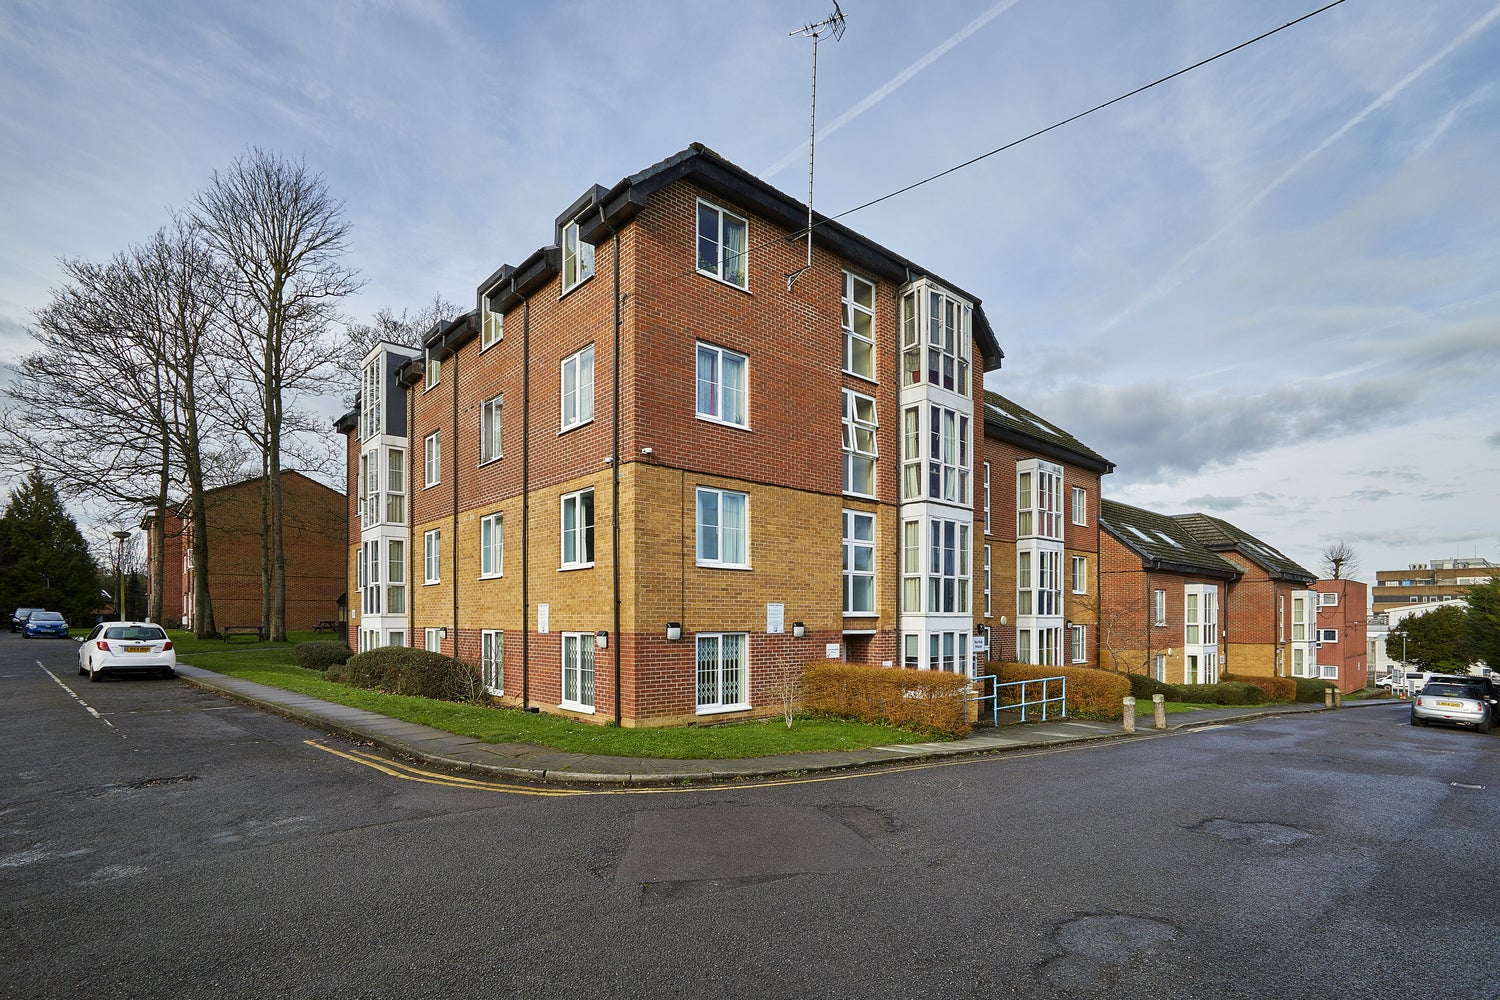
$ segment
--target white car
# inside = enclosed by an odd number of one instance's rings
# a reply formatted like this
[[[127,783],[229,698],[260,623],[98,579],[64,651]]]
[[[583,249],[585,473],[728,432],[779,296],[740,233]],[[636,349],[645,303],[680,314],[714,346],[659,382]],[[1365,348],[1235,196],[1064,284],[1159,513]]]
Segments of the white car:
[[[156,673],[166,677],[173,677],[176,664],[174,646],[160,625],[149,622],[116,622],[99,623],[79,644],[78,674],[88,676],[91,681],[99,681],[104,674],[133,672]]]

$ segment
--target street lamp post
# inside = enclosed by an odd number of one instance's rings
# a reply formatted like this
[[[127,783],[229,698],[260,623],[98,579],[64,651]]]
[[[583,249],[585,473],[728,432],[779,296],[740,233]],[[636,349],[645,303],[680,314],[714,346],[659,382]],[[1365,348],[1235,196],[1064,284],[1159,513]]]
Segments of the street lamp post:
[[[115,530],[112,536],[118,540],[117,551],[117,597],[118,605],[117,609],[119,620],[123,622],[126,618],[125,609],[125,603],[123,562],[125,541],[130,538],[131,532],[127,530]]]

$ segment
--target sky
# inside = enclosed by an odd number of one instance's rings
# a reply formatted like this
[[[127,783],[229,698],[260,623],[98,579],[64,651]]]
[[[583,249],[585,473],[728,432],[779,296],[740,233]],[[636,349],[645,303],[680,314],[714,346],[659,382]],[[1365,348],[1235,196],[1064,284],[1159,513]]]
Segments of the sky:
[[[1015,0],[925,3],[841,0],[846,32],[818,40],[815,208],[979,297],[1007,357],[985,384],[1064,428],[1116,464],[1104,495],[1168,514],[1198,511],[1226,518],[1319,573],[1323,547],[1342,538],[1360,553],[1360,578],[1438,558],[1500,555],[1500,0],[1348,0],[1255,43],[1034,138],[1026,138],[1314,12],[1328,0]],[[592,184],[610,185],[698,141],[800,200],[806,197],[812,40],[798,30],[833,14],[834,0],[512,2],[243,0],[0,0],[0,363],[13,364],[33,347],[26,327],[60,281],[59,259],[101,260],[147,238],[252,145],[306,161],[344,205],[363,289],[344,304],[350,319],[421,307],[436,295],[466,306],[485,276],[551,242],[554,217]],[[998,149],[1002,151],[859,211],[849,211]]]

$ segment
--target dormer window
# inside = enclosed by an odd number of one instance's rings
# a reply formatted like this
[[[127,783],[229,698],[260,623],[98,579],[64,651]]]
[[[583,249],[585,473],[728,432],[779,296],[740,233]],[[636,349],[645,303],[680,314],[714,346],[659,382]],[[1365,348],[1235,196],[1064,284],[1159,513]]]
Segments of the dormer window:
[[[481,298],[481,352],[503,339],[503,313],[497,310],[492,309],[488,296],[484,294]]]
[[[563,233],[562,286],[562,293],[566,294],[580,283],[594,275],[594,247],[579,238],[579,227],[577,221],[566,226]]]
[[[748,224],[747,220],[708,202],[698,201],[697,206],[697,271],[738,288],[747,289],[748,285],[746,261]]]
[[[424,392],[438,385],[441,380],[441,360],[439,355],[429,346],[424,352],[425,359],[424,372]]]

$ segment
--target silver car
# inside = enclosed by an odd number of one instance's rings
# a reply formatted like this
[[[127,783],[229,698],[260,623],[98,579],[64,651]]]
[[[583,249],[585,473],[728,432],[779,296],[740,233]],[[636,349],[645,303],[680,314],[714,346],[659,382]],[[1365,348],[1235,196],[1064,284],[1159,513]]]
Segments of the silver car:
[[[1411,708],[1411,724],[1417,726],[1438,723],[1471,726],[1483,733],[1488,733],[1493,725],[1493,708],[1481,686],[1456,680],[1430,680],[1415,698]]]

